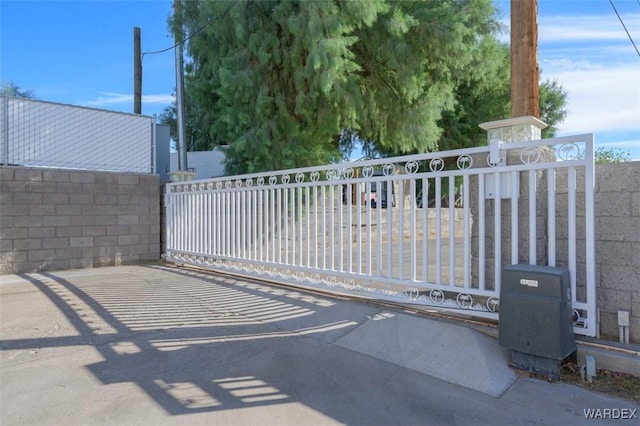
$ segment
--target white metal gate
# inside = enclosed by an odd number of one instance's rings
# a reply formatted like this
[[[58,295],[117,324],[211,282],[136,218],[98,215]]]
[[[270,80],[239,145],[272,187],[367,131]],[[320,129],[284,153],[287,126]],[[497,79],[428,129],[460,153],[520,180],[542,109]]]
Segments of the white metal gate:
[[[501,266],[522,263],[566,267],[570,270],[575,333],[592,336],[596,333],[593,134],[506,144],[492,142],[492,146],[237,176],[168,184],[166,188],[167,226],[166,260],[311,287],[347,292],[358,296],[472,311],[476,315],[498,319]]]

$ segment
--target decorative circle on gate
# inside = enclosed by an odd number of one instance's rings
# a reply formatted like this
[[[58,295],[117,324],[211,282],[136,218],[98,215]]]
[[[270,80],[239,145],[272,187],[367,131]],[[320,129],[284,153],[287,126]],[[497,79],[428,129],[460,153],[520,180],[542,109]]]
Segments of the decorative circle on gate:
[[[251,178],[247,178],[245,183],[247,187],[252,187],[253,185],[253,179]]]
[[[228,180],[226,181],[225,182],[225,188],[231,188],[232,184],[233,183],[229,180]]]
[[[384,176],[389,176],[394,174],[395,170],[395,165],[391,163],[386,163],[382,168],[382,172]]]
[[[314,171],[310,173],[310,178],[312,182],[317,182],[319,179],[320,175],[318,171]]]
[[[437,304],[441,304],[444,302],[445,298],[444,292],[440,290],[434,289],[432,290],[431,290],[429,294],[429,298],[432,302]]]
[[[434,158],[430,161],[429,165],[429,169],[433,172],[438,172],[444,169],[444,160],[441,158]]]
[[[332,169],[326,171],[326,179],[328,180],[332,180],[336,178],[336,172]]]
[[[418,288],[411,288],[404,291],[405,298],[406,297],[411,300],[417,300],[419,297],[419,292]]]
[[[578,310],[574,308],[572,310],[572,325],[573,323],[574,327],[581,318],[581,316]]]
[[[538,149],[531,147],[524,149],[520,154],[520,159],[523,165],[524,164],[530,164],[539,162],[540,158],[540,152]]]
[[[497,312],[499,308],[499,299],[491,297],[487,300],[486,305],[487,309],[491,312]]]
[[[275,185],[277,182],[277,177],[275,176],[270,176],[269,179],[269,184],[271,185]]]
[[[352,179],[354,175],[354,171],[352,167],[348,167],[344,169],[342,173],[344,178],[347,179]]]
[[[242,179],[237,179],[235,182],[235,186],[238,187],[242,187]]]
[[[493,163],[492,164],[490,155],[487,155],[487,165],[491,167],[501,166],[505,164],[506,160],[505,157],[504,152],[501,152],[500,155],[500,159],[498,163]]]
[[[567,143],[569,144],[564,144],[560,146],[557,151],[558,153],[558,157],[563,160],[571,160],[580,159],[581,155],[581,151],[578,145],[574,143]]]
[[[405,172],[408,174],[414,174],[418,172],[419,166],[418,162],[414,160],[411,160],[405,164]]]
[[[331,276],[329,280],[327,281],[327,285],[333,287],[335,287],[337,284],[337,280],[335,276]]]
[[[374,169],[371,165],[367,165],[362,168],[362,175],[366,178],[372,177],[374,173]]]
[[[223,181],[220,181],[216,182],[216,187],[217,189],[221,189],[223,185],[222,182]]]
[[[214,185],[213,186],[213,182],[208,182],[207,184],[207,188],[208,190],[212,190]]]
[[[288,174],[286,174],[281,176],[281,182],[284,184],[288,184],[290,181],[290,175]]]
[[[204,183],[200,183],[199,186],[199,190],[203,190],[205,189],[205,185]]]
[[[297,183],[301,183],[304,182],[305,178],[304,174],[300,172],[299,172],[295,175],[295,179]]]
[[[196,191],[198,187],[198,185],[194,183],[194,184],[191,185],[191,189],[192,191]]]
[[[465,154],[460,156],[459,156],[457,160],[457,165],[458,169],[462,170],[471,168],[473,164],[473,160],[471,156],[469,155]]]
[[[261,177],[258,177],[256,182],[258,186],[263,186],[265,181],[263,176],[259,176]]]
[[[469,308],[473,304],[473,300],[471,295],[466,293],[459,293],[456,299],[457,304],[462,308]]]

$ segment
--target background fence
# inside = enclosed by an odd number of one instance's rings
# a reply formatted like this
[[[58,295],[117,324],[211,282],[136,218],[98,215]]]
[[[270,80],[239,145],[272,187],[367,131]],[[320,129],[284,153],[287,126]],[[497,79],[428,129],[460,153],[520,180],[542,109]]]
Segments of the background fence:
[[[150,117],[33,100],[21,98],[3,97],[0,103],[0,164],[9,165],[142,173],[155,173],[155,120]]]

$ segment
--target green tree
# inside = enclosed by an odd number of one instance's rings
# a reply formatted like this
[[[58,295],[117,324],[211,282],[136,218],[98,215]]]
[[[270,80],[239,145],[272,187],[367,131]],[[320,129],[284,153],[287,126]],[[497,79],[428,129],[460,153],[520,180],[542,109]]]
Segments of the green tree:
[[[228,144],[227,173],[250,172],[310,165],[338,159],[356,139],[381,152],[402,153],[435,150],[443,129],[438,125],[443,112],[454,109],[459,82],[468,71],[491,61],[478,54],[478,46],[497,29],[491,0],[461,0],[408,2],[387,0],[267,1],[238,0],[234,2],[183,1],[183,20],[187,34],[197,33],[189,40],[188,52],[192,61],[186,80],[187,99],[196,106],[202,130],[209,138],[209,144]]]
[[[556,135],[558,126],[566,117],[566,107],[567,93],[556,80],[545,80],[540,85],[539,92],[540,114],[540,119],[548,125],[542,132],[542,138],[551,138]]]
[[[202,120],[207,116],[204,114],[200,114],[196,108],[197,106],[187,100],[185,103],[185,138],[187,142],[188,151],[201,151],[210,150],[215,146],[207,130],[207,126],[202,124]],[[170,136],[175,142],[177,139],[177,131],[176,104],[174,100],[172,105],[164,109],[158,118],[159,123],[169,126],[170,131]]]
[[[627,162],[631,161],[631,155],[629,151],[626,151],[620,148],[597,147],[594,154],[596,163],[614,163]]]
[[[444,131],[438,143],[440,150],[444,150],[486,145],[486,132],[477,126],[481,123],[510,117],[510,54],[508,45],[499,43],[495,39],[487,38],[479,45],[478,52],[481,57],[491,58],[491,61],[480,63],[474,67],[477,71],[462,78],[457,86],[455,107],[449,111],[445,111],[439,125]],[[548,125],[542,132],[542,138],[550,138],[555,136],[558,126],[566,116],[566,92],[556,80],[543,80],[539,87],[540,119]]]
[[[3,80],[1,85],[0,92],[0,96],[10,96],[24,98],[31,98],[31,99],[35,98],[35,93],[31,90],[21,90],[20,87],[13,82],[5,81]]]

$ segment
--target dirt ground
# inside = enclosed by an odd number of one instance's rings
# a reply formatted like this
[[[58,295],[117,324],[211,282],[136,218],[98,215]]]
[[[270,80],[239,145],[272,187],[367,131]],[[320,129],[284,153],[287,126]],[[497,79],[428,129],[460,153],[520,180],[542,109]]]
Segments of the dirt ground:
[[[591,383],[582,378],[579,366],[573,361],[566,360],[562,366],[559,382],[570,384],[582,387],[588,390],[640,403],[640,378],[629,374],[610,371],[608,370],[597,370],[596,375]]]

